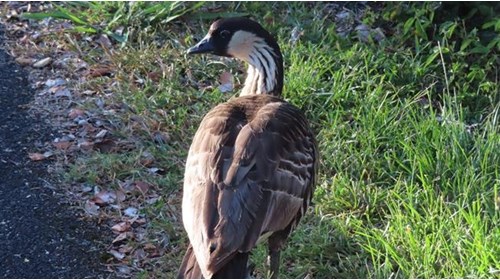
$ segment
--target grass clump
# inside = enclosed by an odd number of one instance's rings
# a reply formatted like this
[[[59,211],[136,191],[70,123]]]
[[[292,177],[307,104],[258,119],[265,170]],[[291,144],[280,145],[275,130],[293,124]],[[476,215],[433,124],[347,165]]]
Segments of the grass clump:
[[[144,211],[151,219],[149,230],[156,233],[165,230],[175,236],[158,263],[143,266],[137,275],[141,277],[174,277],[186,240],[180,225],[178,200],[182,182],[184,160],[191,140],[202,117],[211,108],[231,97],[217,89],[219,75],[229,68],[236,81],[243,81],[244,67],[232,60],[208,56],[185,58],[183,51],[206,33],[212,15],[250,14],[277,35],[284,55],[286,69],[284,98],[303,109],[317,132],[321,156],[320,178],[314,198],[314,211],[306,217],[291,238],[287,249],[283,253],[282,276],[290,278],[308,277],[315,278],[496,278],[500,270],[500,153],[498,55],[500,39],[497,16],[483,11],[483,4],[477,4],[475,13],[465,15],[439,3],[350,4],[298,3],[245,3],[207,3],[202,6],[179,4],[183,9],[171,26],[151,32],[137,29],[135,39],[110,52],[100,52],[99,63],[106,61],[114,66],[111,83],[107,84],[108,103],[125,104],[128,109],[120,111],[114,116],[115,136],[134,143],[129,151],[116,153],[90,153],[71,169],[69,178],[117,187],[120,181],[137,178],[155,185],[165,195],[157,203],[145,207]],[[146,8],[99,15],[99,20],[110,26],[131,15],[146,25],[153,23],[144,14]],[[361,40],[354,27],[361,23],[384,30],[385,40]],[[258,276],[265,277],[266,248],[262,245],[252,255]],[[164,173],[152,177],[141,159],[145,152],[154,159],[152,165],[163,169]],[[353,26],[341,21],[339,14],[346,11],[353,17]],[[294,27],[304,31],[298,40],[290,40]],[[82,89],[96,87],[94,80],[80,85]],[[154,14],[158,20],[166,16],[158,12]],[[95,58],[85,58],[91,63],[98,63]],[[103,77],[101,84],[111,80]]]

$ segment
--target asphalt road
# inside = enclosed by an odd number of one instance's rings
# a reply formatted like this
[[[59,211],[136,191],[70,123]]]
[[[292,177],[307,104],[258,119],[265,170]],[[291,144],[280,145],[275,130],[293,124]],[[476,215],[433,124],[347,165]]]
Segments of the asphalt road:
[[[78,219],[78,215],[65,204],[47,184],[50,180],[46,161],[33,162],[28,157],[28,152],[34,152],[37,144],[56,138],[42,120],[35,118],[28,113],[25,105],[32,101],[34,93],[30,89],[25,71],[12,62],[12,60],[4,51],[0,49],[0,278],[106,278],[110,276],[101,261],[105,249],[100,241],[105,232],[93,224],[86,223]],[[3,39],[0,33],[0,48],[3,44]]]

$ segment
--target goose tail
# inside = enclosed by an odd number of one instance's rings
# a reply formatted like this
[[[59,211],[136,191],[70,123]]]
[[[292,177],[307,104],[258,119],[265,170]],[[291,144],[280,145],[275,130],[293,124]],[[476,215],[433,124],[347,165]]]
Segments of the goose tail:
[[[236,253],[231,259],[228,263],[227,263],[212,276],[213,279],[241,279],[250,278],[250,270],[248,266],[249,253]],[[179,279],[204,279],[203,275],[195,256],[193,250],[191,243],[186,251],[186,253],[181,264],[177,277]]]
[[[193,250],[192,245],[190,244],[186,251],[186,253],[181,264],[177,277],[179,279],[202,279],[204,278],[202,274],[201,270],[195,257]]]

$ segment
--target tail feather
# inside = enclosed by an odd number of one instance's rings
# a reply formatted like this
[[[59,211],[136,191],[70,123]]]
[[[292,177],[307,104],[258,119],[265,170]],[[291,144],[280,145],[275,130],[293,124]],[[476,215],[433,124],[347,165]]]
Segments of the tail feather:
[[[213,279],[240,279],[249,278],[250,272],[248,266],[249,253],[236,253],[231,260],[227,263],[212,276]],[[178,279],[202,279],[204,278],[195,256],[193,250],[191,243],[186,251],[186,253],[184,257],[177,276]]]
[[[195,257],[192,246],[193,245],[189,244],[179,270],[177,277],[179,279],[202,279],[204,278],[202,274],[201,270]]]
[[[231,260],[227,263],[219,270],[214,274],[212,278],[217,279],[242,279],[249,278],[250,274],[248,267],[249,253],[236,253]]]

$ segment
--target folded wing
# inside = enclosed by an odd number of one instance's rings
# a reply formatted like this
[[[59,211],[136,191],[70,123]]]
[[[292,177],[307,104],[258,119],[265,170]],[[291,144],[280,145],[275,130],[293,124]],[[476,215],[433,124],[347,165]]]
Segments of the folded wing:
[[[317,160],[314,137],[301,111],[289,104],[271,96],[253,95],[238,98],[218,106],[208,113],[202,122],[194,138],[187,160],[184,187],[183,210],[183,220],[197,260],[205,277],[210,277],[239,252],[248,252],[254,247],[261,236],[287,228],[291,230],[302,216],[310,201],[313,190]]]

